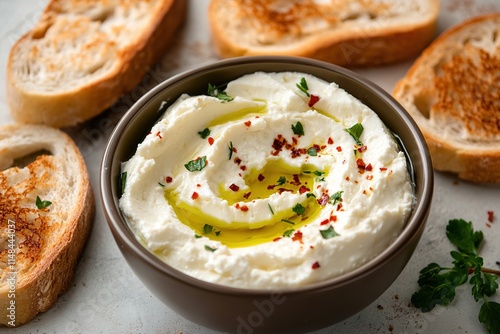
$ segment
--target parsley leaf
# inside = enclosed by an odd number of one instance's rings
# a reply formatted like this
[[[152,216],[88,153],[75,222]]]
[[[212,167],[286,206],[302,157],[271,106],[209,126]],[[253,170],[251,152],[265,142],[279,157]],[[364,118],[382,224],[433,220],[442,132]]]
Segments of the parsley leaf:
[[[293,208],[292,210],[298,215],[303,215],[305,211],[305,208],[299,203],[297,203]]]
[[[291,126],[292,130],[295,135],[304,135],[304,133],[303,126],[301,122],[297,122],[296,124]]]
[[[39,196],[37,196],[36,201],[36,205],[38,209],[43,209],[51,205],[52,203],[52,202],[44,200],[44,201],[41,200]]]
[[[320,230],[320,232],[323,238],[325,239],[329,239],[340,235],[334,230],[333,226],[329,225],[331,226],[328,229],[324,230]]]
[[[209,128],[205,128],[204,130],[198,132],[198,135],[203,139],[205,139],[210,135],[211,131]]]
[[[471,255],[477,255],[479,246],[483,239],[483,234],[481,231],[473,232],[472,222],[467,222],[462,219],[458,220],[450,220],[448,225],[446,229],[446,234],[449,240],[457,247],[459,251]]]
[[[317,156],[317,149],[314,147],[312,147],[308,149],[307,152],[309,156]]]
[[[289,224],[294,225],[296,224],[292,221],[286,219],[282,219],[281,221],[286,223]]]
[[[184,165],[187,170],[191,172],[197,171],[201,171],[202,169],[206,167],[206,156],[204,156],[191,161]]]
[[[232,101],[234,98],[228,95],[227,94],[224,90],[220,89],[225,85],[217,86],[209,83],[208,86],[208,95],[211,96],[218,98],[218,99],[223,101],[228,102]]]
[[[274,212],[270,204],[268,202],[268,206],[270,211],[274,216]]]
[[[306,81],[304,77],[302,77],[299,83],[296,84],[297,88],[298,88],[308,96],[306,97],[310,97],[310,93],[308,91],[309,89]]]
[[[332,202],[332,205],[334,205],[338,202],[340,202],[342,201],[342,197],[343,191],[338,191],[330,197],[330,201]]]
[[[489,301],[485,301],[481,307],[479,314],[479,321],[484,324],[489,333],[493,334],[496,333],[500,333],[500,304],[495,302]]]
[[[362,146],[363,146],[363,144],[360,139],[361,136],[364,130],[364,129],[361,123],[356,123],[356,124],[351,127],[352,128],[344,129],[344,130],[352,136],[352,137],[355,141],[357,145]]]
[[[283,234],[284,237],[291,237],[291,236],[295,230],[293,229],[290,229],[286,230]]]
[[[228,146],[229,151],[229,155],[228,159],[229,161],[232,157],[233,153],[234,150],[232,141],[231,140]]]
[[[213,226],[209,225],[210,224],[205,224],[203,227],[203,232],[204,234],[208,234],[212,232],[213,230]]]
[[[217,248],[213,248],[207,245],[204,246],[205,250],[212,252],[214,252],[218,249]]]
[[[280,176],[277,182],[278,185],[282,185],[286,183],[286,178],[284,176]]]

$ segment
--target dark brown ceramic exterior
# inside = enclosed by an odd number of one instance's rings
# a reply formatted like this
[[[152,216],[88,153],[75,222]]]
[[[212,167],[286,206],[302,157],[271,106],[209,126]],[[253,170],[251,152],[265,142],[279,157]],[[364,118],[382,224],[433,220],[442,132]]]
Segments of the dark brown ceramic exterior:
[[[135,273],[152,292],[156,296],[172,309],[187,319],[212,329],[234,333],[288,333],[309,331],[325,327],[343,320],[365,308],[385,291],[394,281],[408,262],[422,234],[430,207],[433,188],[433,176],[430,158],[424,139],[408,113],[381,88],[346,69],[330,64],[303,58],[275,57],[266,56],[237,58],[218,62],[180,74],[158,85],[137,102],[124,116],[111,136],[103,158],[101,169],[101,195],[105,214],[114,237],[126,260]],[[174,102],[182,92],[194,95],[206,93],[208,83],[221,84],[256,71],[272,72],[285,71],[295,71],[309,73],[330,82],[334,82],[374,110],[388,127],[401,138],[413,163],[417,200],[412,214],[404,230],[394,243],[383,253],[357,270],[336,278],[299,288],[279,291],[251,290],[227,287],[209,283],[188,276],[168,266],[153,255],[137,242],[118,209],[120,163],[128,160],[160,115],[158,109],[162,101]]]

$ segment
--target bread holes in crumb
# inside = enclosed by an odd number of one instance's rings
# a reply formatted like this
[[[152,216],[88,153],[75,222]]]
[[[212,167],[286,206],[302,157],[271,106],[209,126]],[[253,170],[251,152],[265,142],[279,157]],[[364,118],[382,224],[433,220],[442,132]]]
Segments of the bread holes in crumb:
[[[13,158],[10,162],[11,163],[0,163],[0,171],[6,170],[10,168],[16,167],[19,168],[23,168],[34,162],[39,156],[46,155],[53,155],[50,151],[43,149],[33,152],[29,153],[20,157]]]
[[[114,7],[110,6],[106,7],[95,7],[91,8],[86,12],[83,14],[88,17],[89,17],[90,20],[97,22],[103,23],[109,18],[114,15]]]
[[[433,104],[431,92],[421,91],[419,93],[414,96],[414,100],[413,103],[418,110],[426,119],[430,119],[430,111]]]

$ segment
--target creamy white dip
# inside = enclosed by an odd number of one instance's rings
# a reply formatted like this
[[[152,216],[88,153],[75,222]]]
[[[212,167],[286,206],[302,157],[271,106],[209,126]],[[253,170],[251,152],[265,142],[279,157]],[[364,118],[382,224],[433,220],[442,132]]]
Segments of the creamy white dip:
[[[228,84],[225,93],[234,99],[230,101],[210,96],[182,96],[172,104],[137,149],[135,155],[122,166],[127,182],[119,204],[139,240],[151,251],[168,264],[185,273],[206,281],[243,288],[275,289],[299,286],[333,277],[353,270],[382,252],[400,233],[412,209],[413,193],[405,158],[391,134],[374,112],[334,83],[328,83],[305,73],[257,73],[244,76]]]

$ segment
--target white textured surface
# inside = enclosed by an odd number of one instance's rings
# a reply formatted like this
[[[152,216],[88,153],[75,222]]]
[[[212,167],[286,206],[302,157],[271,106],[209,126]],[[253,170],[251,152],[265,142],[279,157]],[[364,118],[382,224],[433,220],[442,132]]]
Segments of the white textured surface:
[[[435,193],[432,208],[426,229],[416,252],[403,272],[391,287],[377,300],[360,313],[332,327],[316,332],[316,334],[343,333],[486,333],[477,319],[479,305],[474,302],[468,287],[460,288],[451,307],[438,307],[429,313],[423,314],[409,305],[411,295],[417,287],[418,271],[432,260],[444,265],[449,263],[449,252],[452,248],[446,239],[444,229],[449,219],[462,218],[473,221],[475,228],[484,231],[486,241],[481,252],[487,266],[500,270],[495,262],[500,260],[500,244],[493,242],[500,237],[500,187],[469,184],[458,181],[451,175],[436,173]],[[51,309],[20,328],[11,330],[0,328],[0,332],[17,333],[179,333],[198,334],[215,333],[184,319],[165,306],[143,286],[128,267],[113,240],[98,200],[96,218],[92,233],[76,273],[76,278],[72,286]],[[150,87],[169,76],[190,68],[217,60],[210,46],[206,14],[207,0],[191,0],[190,17],[173,49],[166,54],[162,64],[154,67],[139,86],[118,101],[110,110],[99,117],[69,132],[80,148],[85,157],[96,197],[98,199],[98,178],[100,162],[106,140],[118,119],[127,108]],[[10,48],[15,41],[34,24],[47,0],[0,0],[0,124],[12,122],[5,100],[5,69]],[[439,31],[472,15],[487,12],[500,11],[500,3],[496,0],[442,0],[442,12],[439,24]],[[396,81],[403,76],[411,63],[407,62],[384,67],[357,71],[377,83],[390,92]],[[496,219],[489,229],[486,225],[488,211],[495,211]],[[494,299],[500,301],[498,293]]]

